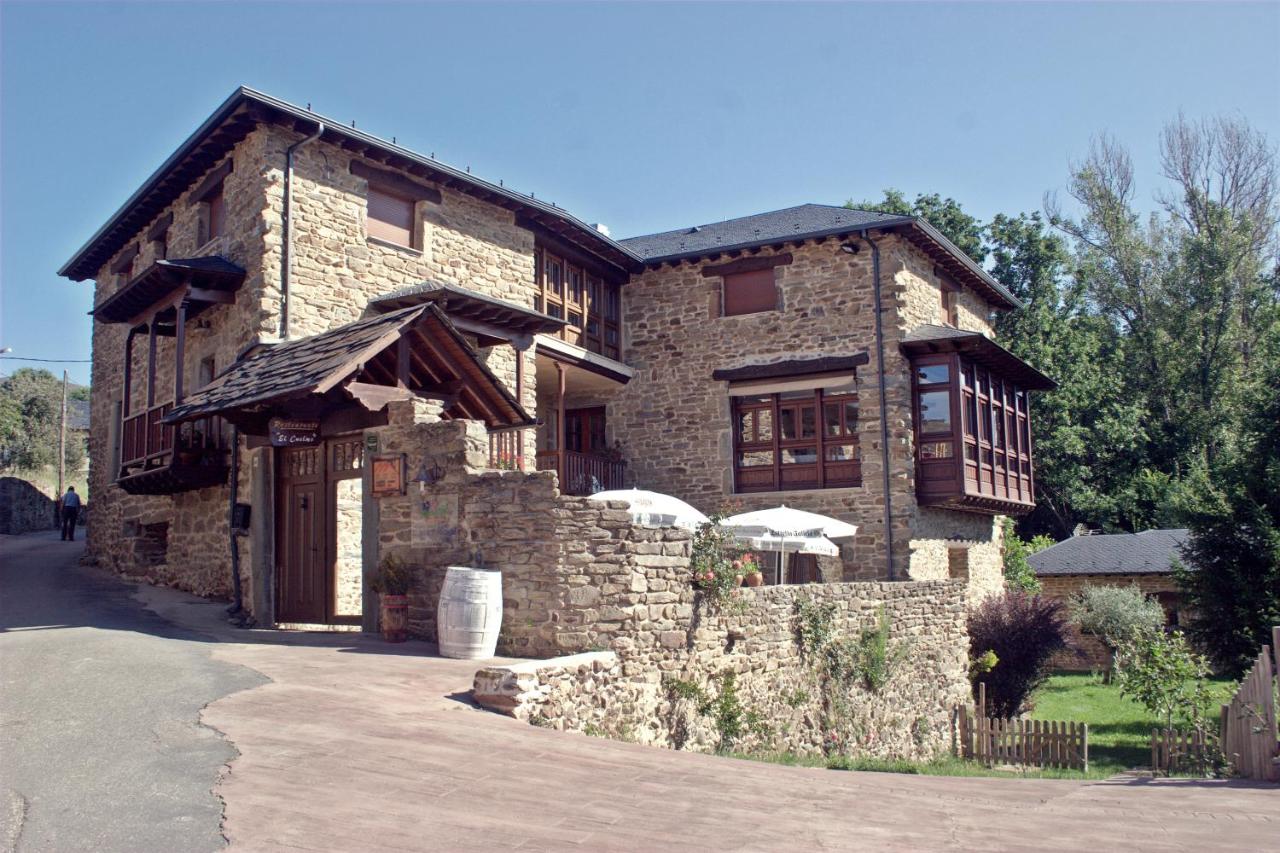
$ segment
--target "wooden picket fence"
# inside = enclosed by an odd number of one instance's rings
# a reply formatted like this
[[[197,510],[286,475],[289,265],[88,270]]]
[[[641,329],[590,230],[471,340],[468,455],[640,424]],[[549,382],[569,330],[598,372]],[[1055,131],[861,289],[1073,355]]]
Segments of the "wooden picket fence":
[[[982,762],[987,765],[1006,764],[1088,770],[1088,727],[1086,723],[992,718],[987,716],[985,685],[979,684],[979,697],[976,707],[961,706],[957,709],[958,731],[958,752],[961,757]]]
[[[1168,774],[1193,770],[1203,774],[1210,759],[1209,751],[1210,744],[1205,732],[1199,728],[1188,731],[1153,728],[1150,741],[1151,753],[1151,767],[1154,773]]]
[[[1221,706],[1221,749],[1237,775],[1257,780],[1280,781],[1280,744],[1278,740],[1275,690],[1280,673],[1280,626],[1272,628],[1272,645],[1263,647],[1230,703]]]

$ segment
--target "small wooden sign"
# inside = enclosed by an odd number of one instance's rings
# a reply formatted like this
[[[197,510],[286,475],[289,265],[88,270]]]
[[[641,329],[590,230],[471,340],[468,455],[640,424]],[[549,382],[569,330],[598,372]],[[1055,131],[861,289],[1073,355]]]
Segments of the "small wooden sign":
[[[272,418],[268,424],[271,444],[276,447],[313,446],[319,442],[319,423],[315,421],[303,421],[280,418]]]
[[[400,496],[406,494],[406,456],[401,453],[373,455],[370,460],[371,494],[375,497]]]

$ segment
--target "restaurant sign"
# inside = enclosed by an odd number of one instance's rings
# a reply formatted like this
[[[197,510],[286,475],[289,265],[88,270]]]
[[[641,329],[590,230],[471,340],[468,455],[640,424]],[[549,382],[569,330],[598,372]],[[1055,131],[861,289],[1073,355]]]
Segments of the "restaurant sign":
[[[304,421],[281,418],[272,418],[268,425],[271,444],[276,447],[312,446],[319,442],[319,423],[315,421]]]

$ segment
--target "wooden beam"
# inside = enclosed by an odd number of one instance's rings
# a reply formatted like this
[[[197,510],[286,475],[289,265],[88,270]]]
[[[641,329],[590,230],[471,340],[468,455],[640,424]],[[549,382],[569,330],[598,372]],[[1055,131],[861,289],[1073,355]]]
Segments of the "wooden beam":
[[[377,168],[356,160],[350,162],[350,173],[362,178],[373,184],[384,187],[393,192],[408,196],[416,200],[425,200],[438,204],[442,203],[442,195],[439,190],[411,179],[400,172]]]
[[[159,240],[171,226],[173,221],[173,212],[171,211],[156,220],[148,229],[146,233],[146,238],[149,242]]]
[[[716,277],[740,273],[758,271],[791,264],[793,257],[789,252],[768,256],[746,257],[726,263],[705,265],[702,269],[702,277]]]
[[[147,408],[154,406],[155,402],[156,360],[157,343],[156,332],[157,318],[153,315],[149,327],[148,362],[148,377]]]
[[[411,400],[415,395],[406,387],[379,385],[360,382],[352,380],[344,386],[347,393],[369,411],[380,411],[390,402]]]
[[[132,265],[139,252],[139,243],[133,243],[130,247],[125,250],[110,268],[110,272],[114,274],[118,274]]]
[[[557,460],[557,470],[560,488],[565,489],[565,473],[564,469],[566,424],[565,417],[566,368],[563,363],[555,361],[558,376],[557,389],[557,434],[556,447],[558,455]]]
[[[397,343],[396,366],[396,385],[401,388],[407,388],[409,384],[411,369],[408,337],[402,333]]]
[[[132,378],[132,350],[133,340],[137,330],[131,327],[126,338],[124,374],[123,380],[124,390],[122,405],[122,417],[127,419],[130,414],[131,384]]]
[[[234,157],[227,157],[222,164],[209,173],[201,182],[191,197],[193,201],[204,201],[215,190],[219,188],[223,180],[234,170]]]
[[[205,288],[189,287],[186,292],[186,298],[195,301],[223,304],[233,304],[235,300],[235,293],[228,291],[214,290]]]
[[[174,405],[182,404],[184,396],[184,389],[183,385],[184,375],[185,329],[188,306],[188,301],[184,299],[178,304],[175,325],[176,334],[175,347]]]

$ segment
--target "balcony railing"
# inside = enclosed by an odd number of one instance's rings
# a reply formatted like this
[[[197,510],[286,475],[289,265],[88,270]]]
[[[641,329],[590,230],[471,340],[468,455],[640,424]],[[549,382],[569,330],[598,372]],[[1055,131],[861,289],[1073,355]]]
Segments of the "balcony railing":
[[[489,432],[489,468],[500,470],[526,470],[524,449],[526,428],[520,428]]]
[[[589,495],[598,491],[624,488],[625,462],[600,455],[570,451],[538,451],[537,456],[537,466],[539,470],[555,470],[559,473],[560,488],[563,493],[574,495]]]
[[[225,467],[227,446],[223,419],[216,417],[204,418],[184,423],[177,427],[161,423],[173,406],[170,402],[153,407],[123,420],[121,434],[121,460],[118,475],[120,479],[158,468]]]

